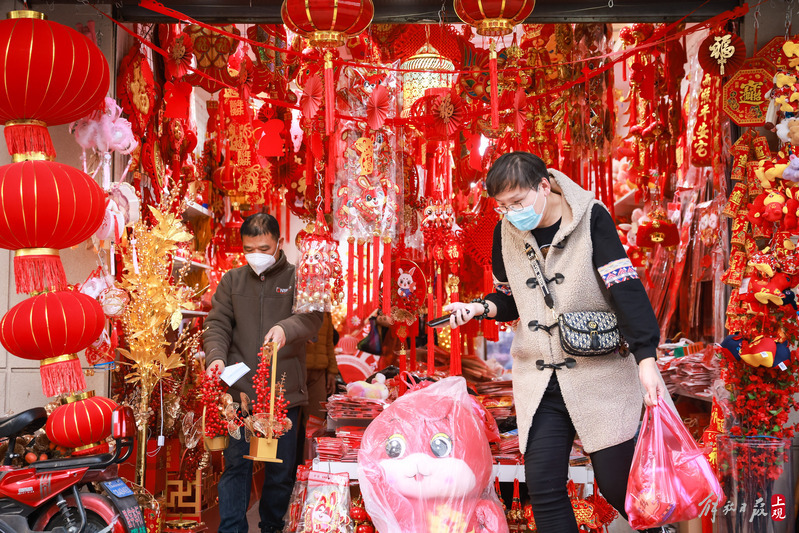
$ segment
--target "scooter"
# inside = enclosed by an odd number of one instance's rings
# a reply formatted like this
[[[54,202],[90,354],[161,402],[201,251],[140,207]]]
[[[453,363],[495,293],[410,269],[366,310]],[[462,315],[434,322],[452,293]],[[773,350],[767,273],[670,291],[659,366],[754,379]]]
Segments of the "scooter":
[[[0,469],[0,533],[146,533],[145,521],[133,491],[118,476],[118,464],[126,460],[132,452],[136,430],[132,408],[120,405],[112,413],[112,432],[116,445],[113,453],[37,461],[25,467],[12,466],[12,460],[18,457],[14,452],[16,440],[23,435],[30,434],[44,426],[47,416],[44,408],[34,408],[0,420],[0,438],[9,438],[8,451]]]

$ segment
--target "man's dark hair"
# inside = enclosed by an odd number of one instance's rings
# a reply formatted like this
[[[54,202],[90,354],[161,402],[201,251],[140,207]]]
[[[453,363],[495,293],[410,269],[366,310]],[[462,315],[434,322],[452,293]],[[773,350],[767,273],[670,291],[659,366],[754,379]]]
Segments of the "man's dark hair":
[[[518,188],[527,189],[537,189],[543,178],[548,176],[547,167],[543,160],[537,156],[528,152],[516,151],[504,154],[497,159],[488,171],[486,179],[486,188],[489,196],[493,197],[507,190]]]
[[[240,230],[240,234],[243,238],[244,236],[253,237],[258,237],[264,235],[270,235],[277,241],[280,237],[280,228],[279,223],[275,217],[267,213],[256,213],[246,218],[242,224]]]

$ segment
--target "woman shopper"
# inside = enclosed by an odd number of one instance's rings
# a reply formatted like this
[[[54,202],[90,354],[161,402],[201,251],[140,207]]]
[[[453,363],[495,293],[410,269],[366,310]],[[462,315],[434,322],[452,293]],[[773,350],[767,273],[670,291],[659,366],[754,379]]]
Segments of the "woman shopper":
[[[655,360],[659,336],[659,326],[644,289],[619,240],[613,220],[600,202],[562,173],[548,168],[540,158],[527,152],[512,152],[499,157],[486,175],[487,193],[497,201],[496,211],[506,216],[494,229],[493,266],[496,292],[469,303],[452,303],[444,308],[451,313],[450,324],[454,328],[474,319],[490,318],[506,322],[521,318],[512,343],[514,400],[516,405],[520,449],[524,453],[526,481],[538,531],[545,533],[577,533],[578,529],[567,491],[569,456],[576,433],[592,461],[598,487],[606,499],[626,518],[624,507],[627,481],[634,452],[634,439],[644,402],[652,406],[666,393]],[[572,356],[561,347],[557,315],[577,311],[613,312],[632,356],[623,356],[619,351],[592,357]],[[547,296],[538,280],[544,280]]]

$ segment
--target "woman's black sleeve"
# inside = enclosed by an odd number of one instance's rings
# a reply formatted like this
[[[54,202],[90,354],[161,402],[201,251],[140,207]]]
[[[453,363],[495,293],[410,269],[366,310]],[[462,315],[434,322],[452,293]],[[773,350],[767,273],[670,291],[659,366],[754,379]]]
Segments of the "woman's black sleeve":
[[[485,299],[494,303],[497,308],[497,314],[494,319],[500,322],[510,322],[516,320],[519,316],[514,297],[510,294],[506,294],[501,292],[496,291],[485,296]],[[494,232],[492,251],[492,270],[495,280],[502,284],[507,284],[508,280],[502,255],[501,232],[501,221],[496,224]]]
[[[591,231],[593,247],[593,262],[610,293],[613,306],[617,316],[620,332],[627,342],[637,362],[650,357],[656,357],[656,349],[659,343],[660,328],[646,292],[620,241],[613,219],[603,206],[595,204],[591,214]]]

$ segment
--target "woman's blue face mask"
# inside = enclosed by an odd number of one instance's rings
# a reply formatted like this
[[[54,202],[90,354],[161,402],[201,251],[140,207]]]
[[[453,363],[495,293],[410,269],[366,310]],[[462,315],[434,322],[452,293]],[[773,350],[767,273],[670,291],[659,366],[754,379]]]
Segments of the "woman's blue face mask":
[[[511,223],[518,229],[521,231],[530,231],[538,227],[541,221],[546,205],[546,196],[544,200],[544,205],[541,212],[537,213],[534,208],[534,204],[536,203],[540,189],[536,193],[535,198],[531,204],[517,211],[512,210],[508,210],[506,216]]]

